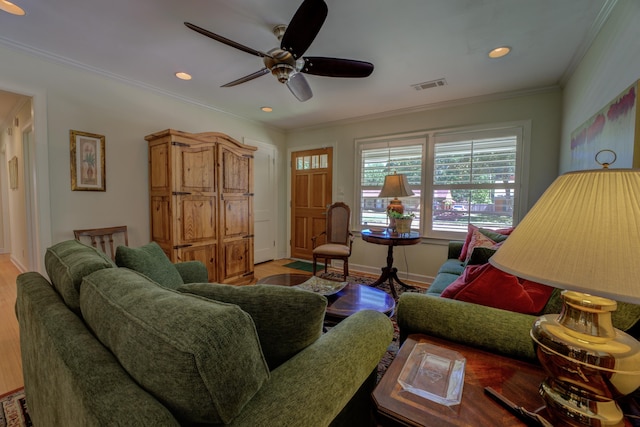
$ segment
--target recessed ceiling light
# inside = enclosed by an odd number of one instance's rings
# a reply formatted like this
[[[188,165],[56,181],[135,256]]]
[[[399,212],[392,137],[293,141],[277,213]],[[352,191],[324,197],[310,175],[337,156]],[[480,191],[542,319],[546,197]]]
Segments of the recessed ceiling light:
[[[191,80],[192,78],[193,77],[189,74],[184,72],[178,72],[174,75],[178,78],[184,80]]]
[[[510,53],[511,49],[510,47],[506,46],[502,46],[494,49],[489,52],[488,56],[491,58],[498,58],[503,57]]]
[[[268,106],[264,106],[260,108],[263,112],[272,112],[273,110],[273,108]]]
[[[25,11],[20,7],[6,0],[0,0],[0,10],[2,10],[8,13],[21,16],[25,15]]]

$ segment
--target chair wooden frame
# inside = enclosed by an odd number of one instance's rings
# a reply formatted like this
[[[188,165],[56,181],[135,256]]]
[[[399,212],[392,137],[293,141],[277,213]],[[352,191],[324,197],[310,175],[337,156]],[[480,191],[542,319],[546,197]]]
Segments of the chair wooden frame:
[[[342,202],[337,202],[327,207],[326,218],[326,230],[317,235],[312,237],[313,259],[313,275],[316,276],[317,266],[317,261],[319,258],[324,260],[324,271],[326,274],[328,261],[335,259],[339,259],[343,260],[343,271],[344,281],[349,276],[348,260],[351,254],[354,237],[350,229],[351,212],[349,206]],[[321,236],[325,236],[326,240],[324,244],[318,245],[318,240]],[[339,217],[335,220],[334,221],[334,217]]]
[[[127,226],[114,226],[116,227],[97,228],[77,230],[73,230],[75,239],[81,242],[81,237],[84,236],[89,237],[91,245],[108,255],[115,261],[114,234],[123,233],[124,245],[128,247],[128,237]],[[107,242],[108,244],[109,251],[107,251]],[[100,246],[98,249],[98,242]]]

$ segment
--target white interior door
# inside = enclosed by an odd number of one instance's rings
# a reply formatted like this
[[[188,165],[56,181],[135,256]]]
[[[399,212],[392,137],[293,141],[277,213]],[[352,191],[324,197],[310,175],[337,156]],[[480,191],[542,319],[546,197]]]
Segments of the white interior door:
[[[245,139],[244,144],[259,147],[254,154],[254,258],[255,264],[275,259],[277,255],[276,241],[277,221],[277,202],[276,161],[277,147],[256,141]]]

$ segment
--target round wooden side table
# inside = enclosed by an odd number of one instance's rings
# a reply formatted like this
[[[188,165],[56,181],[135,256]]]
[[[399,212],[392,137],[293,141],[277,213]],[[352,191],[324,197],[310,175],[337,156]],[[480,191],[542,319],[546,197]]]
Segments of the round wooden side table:
[[[397,275],[397,268],[393,267],[393,247],[398,246],[415,245],[421,243],[421,237],[418,232],[402,233],[395,233],[387,231],[381,232],[376,232],[366,229],[361,231],[362,239],[367,242],[375,244],[388,246],[387,265],[382,268],[382,275],[370,286],[377,286],[388,280],[389,286],[394,299],[398,298],[397,292],[394,284],[394,280],[402,286],[409,289],[413,289],[413,287],[402,282]]]

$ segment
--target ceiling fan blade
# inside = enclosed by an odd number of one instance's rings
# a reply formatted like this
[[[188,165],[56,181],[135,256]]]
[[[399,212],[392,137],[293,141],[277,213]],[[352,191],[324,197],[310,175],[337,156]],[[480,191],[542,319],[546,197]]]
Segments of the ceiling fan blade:
[[[300,71],[307,74],[332,77],[349,77],[354,78],[367,77],[373,72],[374,66],[368,62],[349,59],[345,59],[321,57],[304,57],[305,64]]]
[[[256,50],[219,35],[197,26],[188,22],[184,22],[185,26],[201,34],[211,38],[219,42],[253,55],[260,57],[270,57],[270,55]]]
[[[304,0],[294,15],[283,36],[281,42],[281,49],[287,50],[293,54],[295,58],[300,58],[309,47],[320,30],[327,16],[328,10],[326,3],[322,0]]]
[[[228,83],[221,86],[222,87],[230,87],[241,84],[270,73],[269,69],[265,68],[248,75]]]
[[[287,86],[294,96],[301,102],[307,101],[309,99],[313,96],[311,89],[306,79],[303,74],[299,73],[293,73],[290,77],[286,83]]]

